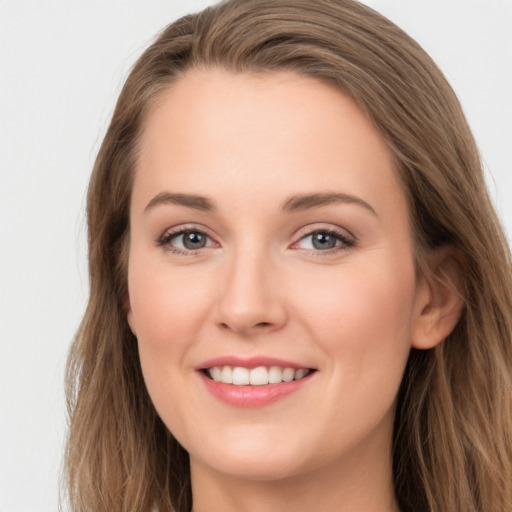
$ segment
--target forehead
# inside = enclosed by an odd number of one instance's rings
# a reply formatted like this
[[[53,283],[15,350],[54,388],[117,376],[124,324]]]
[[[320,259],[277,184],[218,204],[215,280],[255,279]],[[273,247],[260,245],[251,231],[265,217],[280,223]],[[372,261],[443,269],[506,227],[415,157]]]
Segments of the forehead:
[[[153,195],[168,189],[179,193],[216,194],[220,200],[227,196],[231,201],[234,186],[241,205],[246,204],[261,192],[267,203],[281,201],[283,195],[303,194],[315,191],[334,191],[358,195],[380,207],[383,198],[403,202],[403,196],[390,153],[385,142],[368,117],[345,95],[337,89],[313,78],[301,76],[291,72],[278,72],[254,74],[235,74],[222,70],[192,70],[168,89],[161,97],[147,117],[141,140],[141,149],[136,173],[133,206],[142,196],[147,203]]]

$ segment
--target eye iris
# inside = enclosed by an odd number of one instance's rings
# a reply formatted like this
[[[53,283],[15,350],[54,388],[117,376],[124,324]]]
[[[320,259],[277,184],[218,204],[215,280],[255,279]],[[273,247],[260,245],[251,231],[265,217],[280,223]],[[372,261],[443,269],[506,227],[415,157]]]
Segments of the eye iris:
[[[205,247],[206,243],[206,236],[198,232],[187,232],[183,234],[183,244],[186,249],[192,249],[190,250],[199,249]]]
[[[329,234],[320,232],[312,235],[312,243],[314,248],[317,249],[324,250],[334,248],[336,245],[336,238]]]

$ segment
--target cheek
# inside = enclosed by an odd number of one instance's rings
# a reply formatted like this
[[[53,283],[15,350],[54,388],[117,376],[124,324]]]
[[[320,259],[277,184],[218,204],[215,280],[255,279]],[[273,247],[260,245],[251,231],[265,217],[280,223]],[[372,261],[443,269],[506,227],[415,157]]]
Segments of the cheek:
[[[333,439],[341,446],[356,432],[362,435],[381,423],[385,417],[391,423],[394,404],[410,349],[411,314],[414,306],[415,279],[413,266],[404,264],[398,274],[394,265],[365,265],[336,270],[331,276],[315,280],[303,295],[302,314],[303,324],[324,355],[326,382],[323,392],[324,411],[327,417],[318,427],[322,437]],[[353,418],[351,422],[346,421],[347,417]]]
[[[166,406],[175,390],[178,394],[183,392],[180,379],[183,369],[190,373],[190,354],[210,311],[211,289],[206,278],[199,282],[186,271],[178,272],[163,261],[156,261],[134,251],[130,256],[128,279],[132,326],[138,341],[139,355],[144,379],[150,395],[161,416],[166,417]]]
[[[201,324],[208,311],[207,305],[211,300],[211,293],[207,281],[198,282],[190,272],[178,272],[161,262],[156,263],[148,259],[138,258],[135,254],[130,261],[128,277],[130,303],[132,323],[137,336],[144,346],[156,350],[175,349],[177,345],[187,341],[187,333],[196,330]]]
[[[301,316],[317,342],[324,350],[335,358],[346,358],[350,356],[353,370],[356,374],[358,366],[371,362],[378,368],[380,359],[382,367],[396,364],[400,369],[409,350],[410,342],[411,321],[414,304],[415,288],[415,275],[412,261],[402,261],[376,265],[362,264],[334,270],[314,280],[308,288],[307,293],[302,292],[303,302]]]
[[[133,251],[129,259],[128,277],[131,325],[137,338],[139,353],[143,376],[150,396],[159,414],[167,425],[180,424],[180,414],[183,398],[186,394],[183,384],[183,370],[190,374],[190,353],[208,314],[211,297],[209,282],[203,278],[202,282],[192,279],[188,272],[177,272],[164,262],[155,260]]]

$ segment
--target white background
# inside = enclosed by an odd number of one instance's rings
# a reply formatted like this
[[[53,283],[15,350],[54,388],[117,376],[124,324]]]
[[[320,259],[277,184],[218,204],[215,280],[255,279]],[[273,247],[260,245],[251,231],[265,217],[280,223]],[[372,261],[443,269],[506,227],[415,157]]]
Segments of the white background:
[[[84,308],[88,291],[84,215],[84,199],[89,173],[124,77],[139,54],[157,32],[176,17],[211,4],[206,0],[31,0],[0,0],[0,512],[57,511],[58,481],[65,434],[65,410],[63,392],[63,373],[67,350]],[[512,234],[512,177],[510,172],[512,137],[512,0],[367,0],[367,3],[392,19],[419,41],[438,63],[458,93],[482,151],[492,195],[508,231]]]

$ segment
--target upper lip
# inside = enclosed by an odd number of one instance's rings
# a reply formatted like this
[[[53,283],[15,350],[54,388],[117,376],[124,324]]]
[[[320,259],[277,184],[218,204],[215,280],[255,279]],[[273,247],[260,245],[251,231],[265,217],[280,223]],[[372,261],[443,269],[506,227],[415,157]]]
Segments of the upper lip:
[[[203,362],[195,368],[198,370],[202,370],[215,367],[229,366],[236,367],[242,367],[250,369],[258,367],[269,367],[276,366],[284,368],[302,369],[300,368],[313,369],[310,366],[291,361],[285,360],[278,358],[263,356],[255,356],[246,358],[235,356],[220,356]]]

